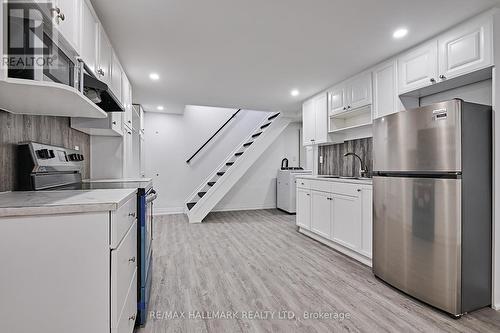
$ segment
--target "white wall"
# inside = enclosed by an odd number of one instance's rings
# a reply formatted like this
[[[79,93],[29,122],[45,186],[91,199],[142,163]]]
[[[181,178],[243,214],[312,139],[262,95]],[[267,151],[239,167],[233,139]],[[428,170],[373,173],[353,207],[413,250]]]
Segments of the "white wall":
[[[146,177],[151,177],[158,192],[159,196],[155,203],[157,212],[161,213],[174,212],[182,212],[187,198],[214,170],[264,119],[267,113],[255,111],[243,111],[188,165],[186,160],[237,110],[233,109],[191,106],[187,106],[183,114],[145,113],[145,157]],[[217,209],[230,209],[264,207],[275,205],[271,187],[272,177],[276,177],[276,173],[282,158],[295,147],[296,151],[294,155],[288,155],[291,165],[293,157],[298,158],[298,138],[294,141],[290,139],[292,129],[287,129],[283,135],[288,139],[279,138],[275,144],[271,146],[258,163],[256,168],[249,171],[247,175],[224,200]]]
[[[281,165],[282,159],[286,157],[289,161],[289,166],[298,166],[299,143],[300,145],[299,133],[300,123],[293,123],[281,134],[277,141],[273,143],[246,174],[215,208],[216,211],[225,210],[259,209],[266,208],[276,208],[276,182],[277,172]]]

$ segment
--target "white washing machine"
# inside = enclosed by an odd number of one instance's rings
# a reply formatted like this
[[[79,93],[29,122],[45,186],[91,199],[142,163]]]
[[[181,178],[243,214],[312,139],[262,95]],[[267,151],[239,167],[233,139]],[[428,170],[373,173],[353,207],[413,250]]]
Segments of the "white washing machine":
[[[277,180],[277,208],[290,213],[296,213],[296,177],[299,175],[312,175],[312,171],[308,170],[303,170],[290,168],[290,169],[279,170]]]

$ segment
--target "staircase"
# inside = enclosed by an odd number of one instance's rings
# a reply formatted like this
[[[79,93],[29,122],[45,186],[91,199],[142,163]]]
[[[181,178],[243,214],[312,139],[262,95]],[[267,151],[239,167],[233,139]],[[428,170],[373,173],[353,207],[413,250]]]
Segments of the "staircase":
[[[217,204],[242,177],[265,151],[279,136],[289,124],[290,120],[280,115],[280,113],[270,113],[265,116],[263,121],[253,130],[251,135],[242,142],[211,174],[202,185],[191,194],[186,203],[186,213],[190,223],[200,223]]]

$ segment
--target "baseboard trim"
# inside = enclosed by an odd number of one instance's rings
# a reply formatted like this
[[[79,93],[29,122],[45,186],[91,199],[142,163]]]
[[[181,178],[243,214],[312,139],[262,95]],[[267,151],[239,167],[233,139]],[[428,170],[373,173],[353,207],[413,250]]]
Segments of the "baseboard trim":
[[[303,234],[326,245],[339,252],[370,267],[372,267],[372,260],[367,257],[333,241],[327,239],[301,227],[299,227],[298,231]]]
[[[273,205],[255,205],[243,206],[233,207],[217,208],[217,207],[212,210],[212,212],[217,212],[236,211],[255,210],[275,209],[276,209],[276,204],[271,204]]]
[[[500,311],[500,304],[493,304],[492,303],[491,308],[497,311]]]
[[[184,208],[182,207],[178,207],[160,208],[154,207],[153,212],[154,210],[154,215],[166,215],[183,214],[184,212]]]
[[[217,212],[236,211],[255,210],[276,209],[276,207],[273,203],[273,205],[269,205],[247,206],[234,207],[222,208],[218,208],[211,211],[213,212]],[[176,207],[160,208],[154,207],[154,215],[164,215],[185,214],[184,207]]]

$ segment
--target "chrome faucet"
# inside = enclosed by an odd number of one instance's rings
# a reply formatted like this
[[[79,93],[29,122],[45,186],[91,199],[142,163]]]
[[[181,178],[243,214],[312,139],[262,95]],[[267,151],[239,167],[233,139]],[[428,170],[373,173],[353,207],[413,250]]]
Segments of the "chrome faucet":
[[[360,163],[360,177],[367,177],[368,173],[368,171],[365,164],[363,162],[361,158],[356,154],[352,152],[349,152],[344,154],[344,157],[351,156],[353,156],[359,159]]]

